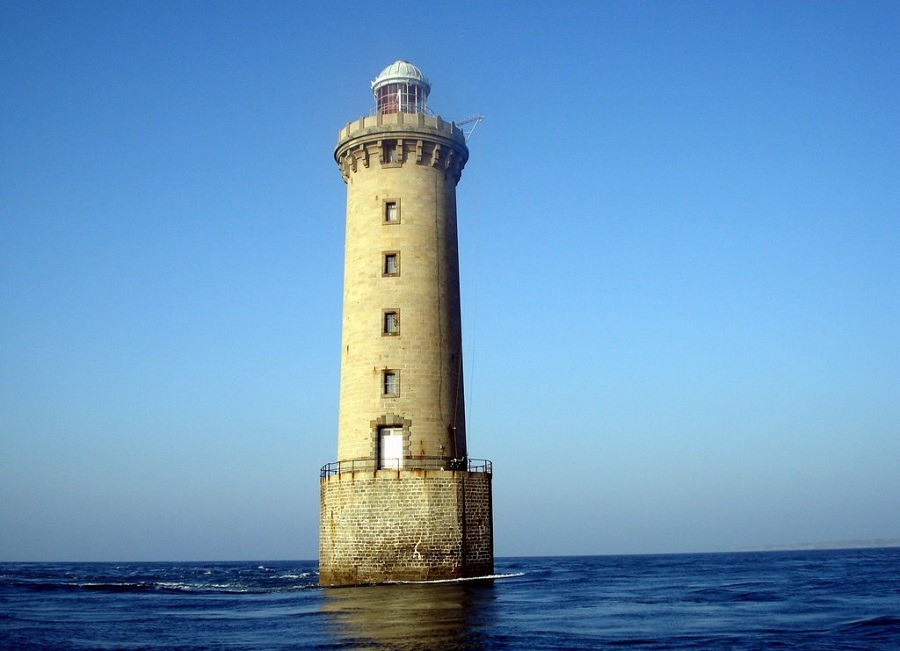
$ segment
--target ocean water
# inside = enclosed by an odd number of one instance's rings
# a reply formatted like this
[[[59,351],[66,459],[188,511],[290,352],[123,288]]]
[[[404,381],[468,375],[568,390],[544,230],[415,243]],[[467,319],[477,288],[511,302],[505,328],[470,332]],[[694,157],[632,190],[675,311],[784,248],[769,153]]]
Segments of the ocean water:
[[[0,563],[0,649],[790,649],[900,649],[900,548],[851,550],[680,555],[498,558],[495,579],[324,589],[316,586],[316,562],[142,563]]]

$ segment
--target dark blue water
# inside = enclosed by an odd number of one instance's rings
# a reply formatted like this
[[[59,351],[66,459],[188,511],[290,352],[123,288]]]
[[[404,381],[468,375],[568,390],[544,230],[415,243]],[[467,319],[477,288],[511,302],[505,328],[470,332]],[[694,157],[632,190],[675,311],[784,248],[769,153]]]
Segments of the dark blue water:
[[[602,648],[676,649],[900,649],[900,548],[802,552],[683,555],[521,558],[498,559],[496,571],[506,576],[493,580],[330,589],[316,588],[315,562],[169,563],[90,564],[80,563],[0,564],[0,648],[99,649],[579,649]]]

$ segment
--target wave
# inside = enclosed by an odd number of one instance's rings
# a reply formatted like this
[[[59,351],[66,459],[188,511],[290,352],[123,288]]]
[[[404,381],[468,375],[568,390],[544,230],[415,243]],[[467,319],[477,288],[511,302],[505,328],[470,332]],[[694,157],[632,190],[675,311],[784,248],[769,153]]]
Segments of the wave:
[[[285,579],[294,580],[307,578],[312,574],[309,572],[302,572],[294,574],[284,574],[275,576],[272,578],[279,579]]]
[[[306,583],[282,586],[261,586],[234,584],[208,583],[197,583],[162,581],[142,582],[65,582],[43,583],[19,583],[12,586],[36,592],[73,591],[86,591],[110,593],[181,593],[212,594],[262,594],[297,591],[317,587],[317,583]]]
[[[421,580],[401,581],[391,581],[385,583],[387,584],[431,584],[454,583],[491,580],[499,579],[512,578],[524,576],[525,572],[518,572],[516,573],[496,574],[471,577],[466,577],[450,579]]]
[[[851,629],[889,628],[900,628],[900,617],[894,616],[881,616],[872,618],[851,622],[845,626]]]

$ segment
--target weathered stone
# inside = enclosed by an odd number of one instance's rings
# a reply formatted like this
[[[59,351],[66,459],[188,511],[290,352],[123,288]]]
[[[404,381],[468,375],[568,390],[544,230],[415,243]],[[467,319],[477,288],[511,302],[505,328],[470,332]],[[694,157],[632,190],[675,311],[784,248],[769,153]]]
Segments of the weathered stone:
[[[425,113],[425,99],[430,88],[419,70],[404,61],[388,66],[374,83],[378,114],[351,122],[340,131],[334,156],[347,187],[347,198],[340,398],[338,426],[338,462],[322,471],[320,503],[320,582],[329,585],[457,578],[493,573],[491,474],[487,466],[473,473],[468,468],[464,401],[456,204],[456,186],[469,155],[463,134],[455,124]]]
[[[491,474],[461,471],[381,471],[337,474],[321,479],[320,560],[320,582],[324,585],[364,584],[391,581],[429,580],[484,576],[493,573],[493,552],[491,506]]]

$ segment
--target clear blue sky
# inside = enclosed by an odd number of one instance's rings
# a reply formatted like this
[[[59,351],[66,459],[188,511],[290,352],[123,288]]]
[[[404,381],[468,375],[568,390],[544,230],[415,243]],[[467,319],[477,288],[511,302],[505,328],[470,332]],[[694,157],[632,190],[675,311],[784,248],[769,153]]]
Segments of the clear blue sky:
[[[449,120],[484,113],[458,193],[470,453],[495,461],[495,548],[498,556],[713,551],[812,541],[900,537],[900,8],[897,2],[791,2],[377,3],[329,8],[328,3],[2,2],[0,14],[0,560],[293,559],[317,556],[318,468],[336,455],[336,437],[345,187],[331,156],[339,127],[371,109],[370,80],[396,58],[412,60],[432,81],[431,107]]]

